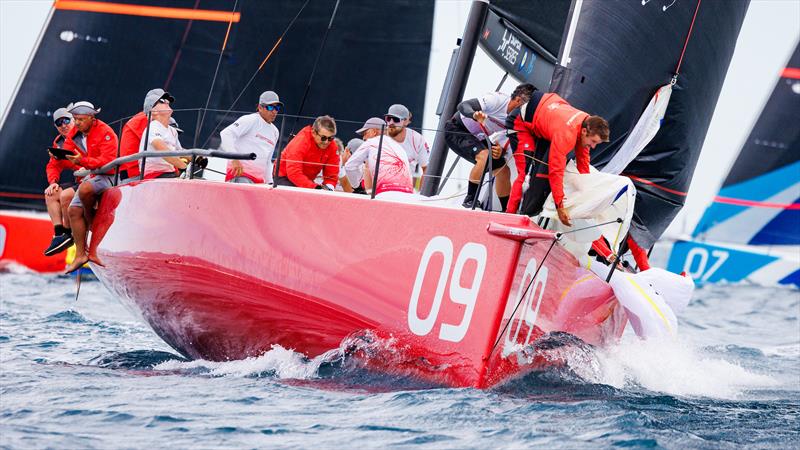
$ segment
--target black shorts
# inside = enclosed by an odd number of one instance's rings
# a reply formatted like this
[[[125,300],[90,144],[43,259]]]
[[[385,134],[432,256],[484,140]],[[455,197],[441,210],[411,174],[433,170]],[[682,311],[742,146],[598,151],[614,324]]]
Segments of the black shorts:
[[[58,184],[62,190],[70,189],[70,188],[75,190],[76,192],[80,183],[76,181],[72,181],[68,182],[62,182],[58,183]]]
[[[476,156],[479,152],[487,149],[487,144],[480,141],[463,125],[458,112],[445,125],[445,141],[450,149],[455,153],[473,164],[476,164]],[[492,166],[493,170],[503,167],[506,163],[504,156],[502,155],[498,158],[492,158]]]

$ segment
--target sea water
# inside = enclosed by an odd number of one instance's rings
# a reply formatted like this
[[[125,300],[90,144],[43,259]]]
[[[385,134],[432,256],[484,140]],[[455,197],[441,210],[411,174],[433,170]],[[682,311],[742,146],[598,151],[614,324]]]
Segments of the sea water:
[[[5,448],[328,448],[420,447],[425,448],[602,448],[606,447],[717,448],[799,448],[800,440],[800,294],[796,290],[738,285],[701,287],[680,319],[680,338],[673,342],[641,342],[628,332],[618,346],[604,349],[564,346],[560,350],[567,367],[532,374],[489,390],[440,388],[412,380],[371,373],[336,358],[310,358],[277,346],[258,358],[224,363],[183,360],[97,282],[84,282],[76,302],[74,278],[23,273],[0,273],[0,447]]]

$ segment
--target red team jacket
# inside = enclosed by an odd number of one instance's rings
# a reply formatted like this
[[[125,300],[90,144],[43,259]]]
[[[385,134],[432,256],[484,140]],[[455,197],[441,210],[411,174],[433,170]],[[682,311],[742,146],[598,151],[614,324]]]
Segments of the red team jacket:
[[[140,111],[129,120],[123,127],[120,138],[120,156],[128,156],[139,152],[140,144],[143,134],[147,126],[147,117],[144,113]],[[139,165],[140,161],[136,160],[122,165],[119,170],[127,170],[128,177],[134,177],[139,175],[140,171]]]
[[[331,141],[325,149],[319,149],[313,139],[311,126],[306,126],[288,143],[281,156],[279,176],[286,177],[297,187],[312,188],[316,187],[315,179],[321,170],[324,178],[323,184],[337,185],[339,170],[339,158],[335,141]]]
[[[61,160],[51,157],[46,167],[46,173],[48,184],[58,183],[62,170],[67,170],[74,171],[80,169],[81,167],[74,164],[68,160]],[[52,147],[57,148],[64,148],[67,139],[60,134],[58,134],[53,142]],[[76,178],[76,183],[80,182],[80,178]]]
[[[530,122],[524,120],[524,112],[519,114],[514,121],[514,126],[519,142],[514,155],[515,163],[519,175],[515,180],[510,197],[507,212],[516,214],[522,195],[522,186],[525,175],[525,160],[524,151],[534,152],[537,137],[551,142],[548,159],[548,177],[554,200],[557,206],[561,206],[563,201],[563,177],[566,164],[566,157],[574,148],[576,155],[576,163],[580,173],[589,173],[589,147],[576,148],[580,135],[582,123],[590,115],[575,108],[555,93],[548,93],[543,96]]]
[[[548,177],[555,204],[560,207],[564,200],[563,179],[567,155],[575,149],[577,169],[582,174],[589,173],[590,156],[588,147],[577,148],[583,121],[590,115],[573,107],[555,93],[544,94],[530,122],[524,120],[525,115],[523,111],[514,119],[514,130],[517,131],[518,145],[514,154],[515,164],[519,174],[514,183],[507,210],[511,213],[516,213],[522,196],[522,185],[524,181],[526,163],[523,151],[535,151],[535,139],[540,138],[551,142],[548,158]],[[627,242],[640,270],[646,270],[650,268],[646,251],[642,248],[629,236]],[[612,254],[611,250],[599,239],[592,245],[600,254],[607,258]]]
[[[112,128],[99,119],[95,119],[85,139],[86,147],[86,153],[78,163],[83,167],[89,169],[96,169],[101,167],[116,158],[118,143],[118,139]],[[78,151],[78,147],[73,140],[78,131],[76,126],[70,133],[65,143],[64,147]],[[115,170],[110,170],[106,175],[113,175]]]

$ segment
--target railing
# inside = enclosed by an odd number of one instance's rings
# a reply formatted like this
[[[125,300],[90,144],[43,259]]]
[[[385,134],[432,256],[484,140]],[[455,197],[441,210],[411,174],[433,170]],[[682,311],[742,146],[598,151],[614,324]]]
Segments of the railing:
[[[232,153],[201,148],[196,148],[178,151],[151,151],[139,152],[132,155],[121,157],[118,147],[117,158],[100,168],[91,171],[84,169],[75,172],[76,176],[106,173],[116,168],[114,184],[119,184],[119,170],[120,165],[134,161],[143,160],[140,169],[142,175],[148,158],[157,157],[169,157],[192,156],[190,165],[187,170],[189,178],[194,178],[195,172],[201,172],[195,168],[195,157],[199,156],[230,159],[255,159],[255,154]],[[276,124],[280,130],[280,138],[276,145],[275,153],[276,169],[283,162],[288,161],[281,158],[283,147],[293,136],[294,129],[288,135],[284,134],[288,118],[292,128],[298,124],[309,123],[317,118],[313,116],[295,115],[281,113],[276,119]],[[225,110],[210,108],[189,108],[185,109],[173,109],[173,116],[183,116],[182,122],[192,123],[191,119],[184,121],[187,113],[225,113],[224,118],[249,114],[256,111],[247,111]],[[206,147],[217,133],[219,129],[228,125],[222,120],[216,124],[211,133],[203,139],[200,136],[202,130],[196,129],[193,134],[193,147]],[[479,197],[480,192],[488,183],[490,190],[494,183],[491,153],[487,158],[487,163],[478,183],[479,190],[475,198]],[[459,178],[451,176],[460,159],[457,157],[445,175],[436,175],[422,174],[420,178],[436,177],[441,179],[437,193],[440,194],[448,180],[470,181],[468,178]],[[420,133],[425,132],[459,134],[466,135],[462,132],[447,132],[443,130],[420,127],[406,127]],[[121,136],[123,125],[133,116],[129,116],[107,123],[118,129],[118,136]],[[360,126],[365,122],[343,119],[335,119],[337,124]],[[374,177],[377,178],[382,147],[382,142],[378,150],[378,158]],[[487,147],[491,148],[491,143],[487,141]],[[202,140],[202,144],[198,146],[198,140]],[[205,168],[211,172],[217,172],[209,168]],[[463,191],[454,196],[462,195]],[[475,208],[476,201],[471,207]],[[196,122],[195,127],[200,124]]]
[[[194,161],[194,157],[198,156],[240,160],[254,160],[258,156],[254,153],[233,153],[216,150],[198,149],[185,149],[174,151],[145,151],[122,157],[118,157],[100,168],[91,170],[87,169],[81,169],[74,172],[76,177],[81,177],[93,174],[105,174],[113,169],[117,169],[123,164],[143,159],[149,157],[179,157],[192,156],[192,161],[188,170],[191,179],[192,169],[191,165]]]

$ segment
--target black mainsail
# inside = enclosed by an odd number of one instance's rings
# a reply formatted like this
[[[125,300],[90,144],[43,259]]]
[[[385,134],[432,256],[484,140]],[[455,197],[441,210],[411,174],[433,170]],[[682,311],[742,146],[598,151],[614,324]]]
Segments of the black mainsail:
[[[576,1],[565,43],[551,88],[579,109],[608,118],[611,128],[611,142],[592,151],[592,164],[600,169],[609,163],[628,138],[654,94],[674,79],[671,96],[661,125],[654,137],[621,172],[633,179],[637,188],[635,212],[630,232],[641,246],[650,247],[659,238],[683,205],[749,3],[749,0],[737,0],[723,3],[698,0],[611,1]]]
[[[297,114],[324,33],[330,22],[336,0],[292,0],[270,1],[242,0],[133,0],[78,2],[58,0],[27,70],[3,118],[0,133],[0,207],[44,209],[40,196],[46,185],[44,169],[48,159],[45,150],[54,136],[51,112],[75,100],[89,100],[104,108],[100,116],[106,123],[140,112],[144,93],[155,87],[165,87],[177,98],[175,116],[188,136],[195,136],[198,112],[178,110],[204,107],[234,4],[238,17],[232,26],[208,108],[218,110],[207,113],[195,144],[214,143],[214,129],[235,120],[236,114],[223,118],[227,109],[253,111],[260,91],[278,91],[288,114]],[[403,103],[413,112],[416,125],[422,121],[432,30],[434,0],[409,0],[387,4],[365,0],[341,0],[302,112],[309,116],[324,114],[356,121],[384,113],[390,104]],[[303,4],[303,11],[247,90],[242,90]],[[349,135],[358,125],[340,122],[340,135]],[[293,121],[288,121],[285,135],[291,131]],[[241,101],[232,104],[241,92]]]

